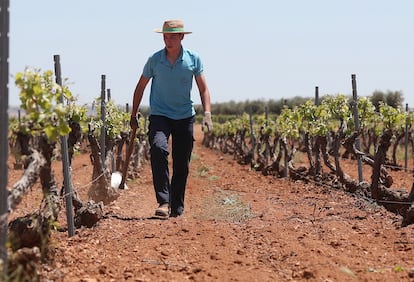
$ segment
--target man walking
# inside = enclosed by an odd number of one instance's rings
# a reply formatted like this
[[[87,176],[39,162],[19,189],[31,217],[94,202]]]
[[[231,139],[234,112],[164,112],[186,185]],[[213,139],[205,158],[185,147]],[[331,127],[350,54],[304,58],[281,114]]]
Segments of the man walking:
[[[198,54],[183,47],[182,42],[185,34],[190,34],[191,32],[185,31],[183,21],[179,20],[166,20],[163,25],[162,29],[156,29],[155,32],[162,33],[165,46],[162,50],[156,52],[148,59],[134,91],[133,104],[130,124],[133,129],[138,127],[137,113],[146,85],[152,79],[150,95],[149,138],[153,183],[158,207],[155,211],[155,216],[166,217],[176,217],[182,215],[184,211],[184,199],[190,160],[194,139],[193,135],[194,131],[195,111],[191,97],[191,90],[194,77],[199,91],[204,112],[203,125],[208,131],[212,130],[210,96],[203,70],[203,65]],[[172,137],[171,149],[172,153],[172,164],[173,174],[170,181],[168,158],[170,151],[168,143],[170,136]]]

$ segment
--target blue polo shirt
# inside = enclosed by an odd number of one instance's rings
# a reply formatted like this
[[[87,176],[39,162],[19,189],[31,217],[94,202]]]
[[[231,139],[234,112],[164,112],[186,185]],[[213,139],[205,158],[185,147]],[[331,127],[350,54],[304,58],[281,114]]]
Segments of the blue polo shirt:
[[[153,54],[148,60],[144,67],[142,75],[147,78],[152,78],[150,97],[150,114],[165,116],[175,120],[187,118],[193,116],[195,112],[191,96],[191,92],[193,77],[199,76],[203,71],[203,66],[198,54],[182,47],[181,52],[174,65],[171,65],[166,58],[166,52],[165,48]]]

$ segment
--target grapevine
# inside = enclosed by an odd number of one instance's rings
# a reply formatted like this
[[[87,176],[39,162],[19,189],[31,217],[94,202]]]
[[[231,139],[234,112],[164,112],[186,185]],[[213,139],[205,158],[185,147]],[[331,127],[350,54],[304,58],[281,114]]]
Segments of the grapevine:
[[[357,102],[359,115],[360,130],[356,132],[352,103],[345,96],[340,94],[335,96],[326,96],[319,105],[315,105],[311,100],[292,108],[285,107],[275,119],[268,120],[261,115],[240,118],[229,121],[215,127],[220,130],[205,134],[210,141],[203,144],[216,149],[224,148],[223,152],[233,154],[240,164],[250,164],[253,169],[260,171],[264,174],[283,177],[285,168],[280,163],[282,151],[284,153],[285,161],[292,179],[299,179],[307,181],[307,176],[314,176],[314,181],[321,182],[332,182],[334,187],[338,187],[338,183],[345,190],[378,200],[382,198],[394,199],[397,203],[384,205],[388,210],[401,214],[409,215],[410,209],[404,203],[409,201],[408,194],[395,195],[389,188],[393,183],[392,178],[387,169],[384,165],[390,164],[386,157],[379,157],[386,152],[393,142],[393,164],[397,166],[395,152],[400,140],[405,134],[405,128],[412,129],[413,113],[403,113],[400,109],[383,104],[379,104],[378,113],[368,98],[360,97]],[[372,186],[369,190],[366,182],[360,183],[353,179],[342,170],[340,164],[340,151],[345,151],[343,156],[351,155],[355,158],[360,157],[363,163],[373,167]],[[296,168],[294,164],[294,153],[301,150],[307,151],[309,165]],[[241,150],[236,150],[238,144],[243,144],[242,138],[247,138],[243,133],[246,129],[245,123],[246,119],[255,122],[250,127],[250,142],[245,142],[246,146]],[[354,144],[359,137],[363,140],[364,150],[359,152]],[[325,164],[329,169],[331,173],[324,173],[319,159],[322,155]],[[215,139],[222,143],[232,146],[216,146]],[[374,148],[375,156],[368,154]],[[410,224],[406,217],[403,224]],[[335,161],[331,162],[332,155]],[[219,136],[214,136],[219,131]]]

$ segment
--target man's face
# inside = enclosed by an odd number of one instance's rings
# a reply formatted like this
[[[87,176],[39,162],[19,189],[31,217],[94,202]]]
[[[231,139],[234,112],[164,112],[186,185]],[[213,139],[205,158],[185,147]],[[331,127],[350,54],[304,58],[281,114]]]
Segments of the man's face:
[[[184,35],[185,34],[179,33],[165,33],[164,35],[163,33],[164,41],[165,45],[167,49],[172,49],[177,48],[181,46],[181,40],[183,39]]]

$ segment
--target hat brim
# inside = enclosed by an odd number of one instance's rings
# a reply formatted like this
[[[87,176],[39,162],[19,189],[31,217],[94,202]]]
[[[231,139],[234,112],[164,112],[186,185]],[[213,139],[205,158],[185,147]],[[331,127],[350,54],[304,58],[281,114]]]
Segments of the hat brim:
[[[164,31],[161,29],[155,29],[154,32],[158,33],[173,34],[177,33],[184,34],[190,34],[193,32],[185,31]]]

